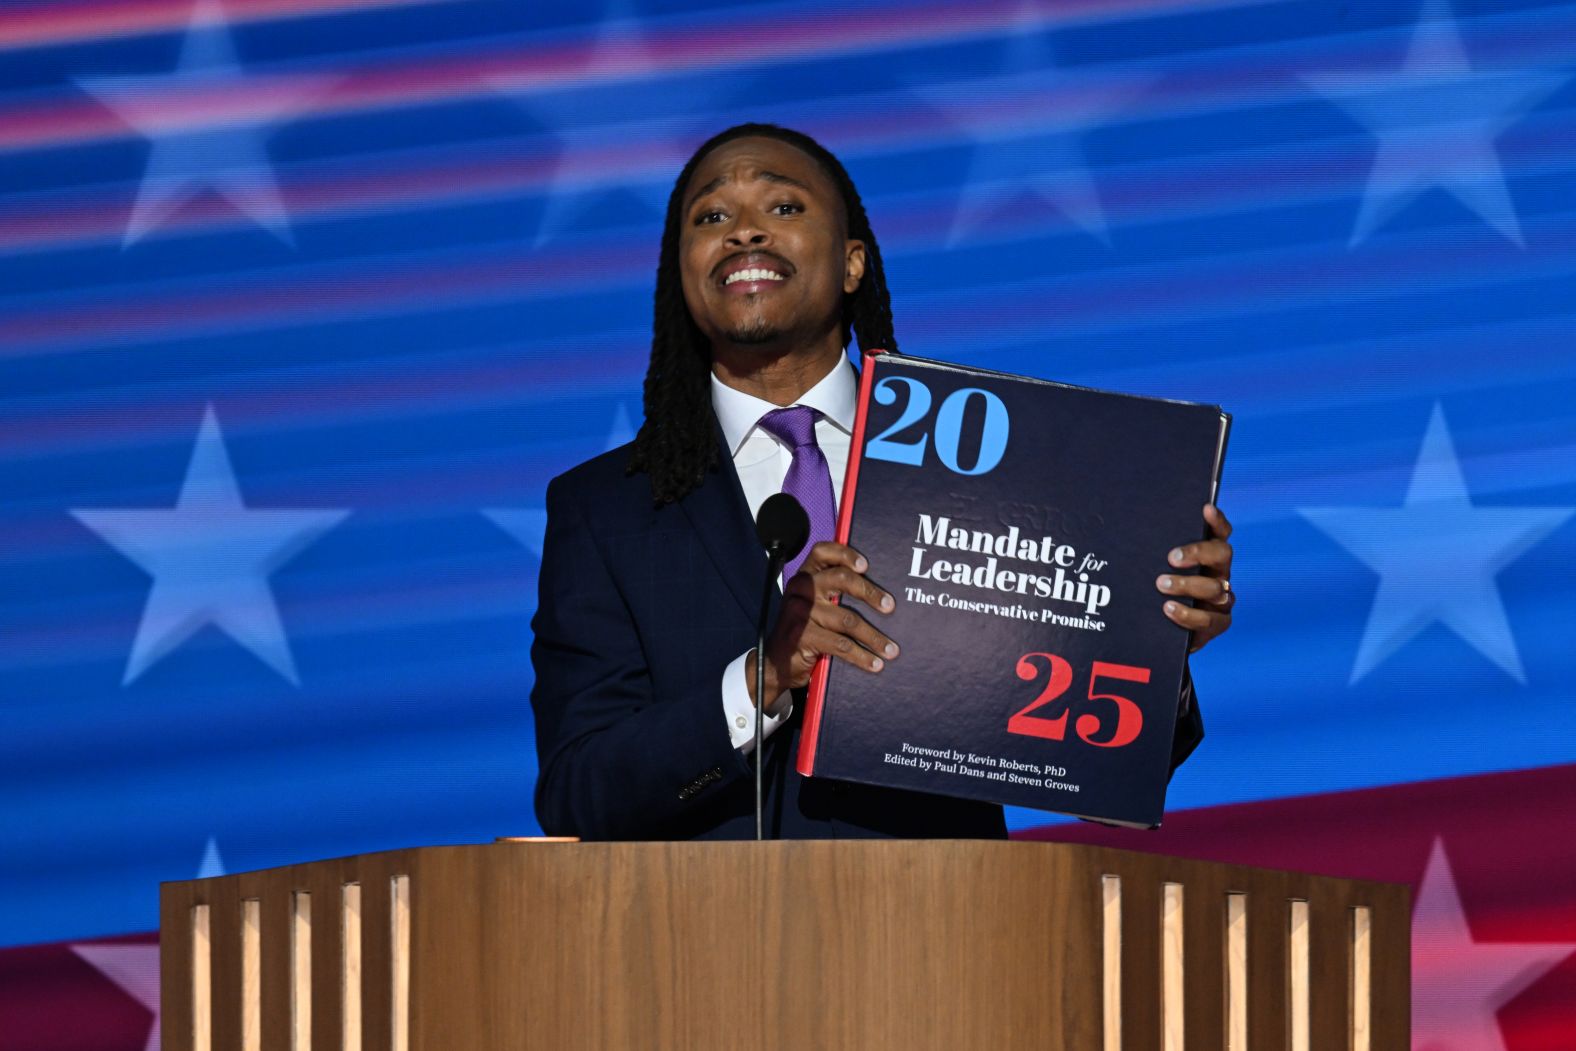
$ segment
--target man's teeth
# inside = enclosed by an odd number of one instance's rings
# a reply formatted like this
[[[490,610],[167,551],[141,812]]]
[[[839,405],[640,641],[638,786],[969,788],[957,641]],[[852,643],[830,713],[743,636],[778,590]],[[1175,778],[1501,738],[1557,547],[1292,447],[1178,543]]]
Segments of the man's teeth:
[[[741,281],[760,281],[764,280],[777,281],[785,280],[779,272],[766,269],[752,268],[734,272],[725,279],[725,286]]]

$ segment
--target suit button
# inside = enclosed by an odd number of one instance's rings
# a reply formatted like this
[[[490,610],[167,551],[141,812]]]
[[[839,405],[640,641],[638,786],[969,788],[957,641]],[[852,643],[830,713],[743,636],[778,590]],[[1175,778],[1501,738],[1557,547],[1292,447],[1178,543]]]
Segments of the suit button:
[[[735,721],[736,725],[740,730],[747,726],[747,722],[746,718],[742,716],[738,716]]]

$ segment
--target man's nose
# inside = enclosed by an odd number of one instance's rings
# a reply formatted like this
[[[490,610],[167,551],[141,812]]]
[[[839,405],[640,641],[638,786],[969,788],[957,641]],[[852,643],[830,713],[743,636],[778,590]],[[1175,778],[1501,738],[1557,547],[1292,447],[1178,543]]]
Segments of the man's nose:
[[[760,246],[769,242],[770,236],[763,228],[748,217],[740,216],[726,234],[728,244],[734,246]]]

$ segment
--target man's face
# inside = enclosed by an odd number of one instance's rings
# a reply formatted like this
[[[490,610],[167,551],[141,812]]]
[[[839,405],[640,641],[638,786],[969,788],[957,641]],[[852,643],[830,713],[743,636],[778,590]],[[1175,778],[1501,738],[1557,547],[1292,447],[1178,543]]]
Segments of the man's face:
[[[834,331],[840,343],[842,296],[857,289],[864,270],[864,243],[848,239],[842,200],[834,185],[811,157],[781,140],[749,136],[726,143],[703,158],[684,190],[680,253],[683,292],[693,319],[715,348],[724,344],[761,344],[790,350],[822,343]]]

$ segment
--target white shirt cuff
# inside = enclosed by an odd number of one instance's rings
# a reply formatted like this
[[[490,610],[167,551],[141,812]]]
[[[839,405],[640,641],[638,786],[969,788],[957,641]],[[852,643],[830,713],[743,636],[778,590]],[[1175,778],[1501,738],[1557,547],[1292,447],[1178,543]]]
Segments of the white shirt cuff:
[[[750,699],[747,669],[747,660],[751,651],[746,651],[728,665],[723,674],[721,686],[722,702],[732,745],[743,754],[748,754],[754,749],[755,719],[755,708]],[[784,691],[774,703],[768,706],[764,716],[762,732],[764,737],[769,737],[792,713],[791,693]]]

